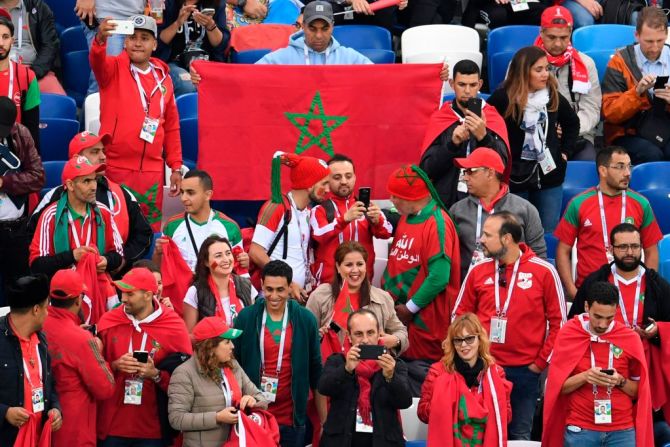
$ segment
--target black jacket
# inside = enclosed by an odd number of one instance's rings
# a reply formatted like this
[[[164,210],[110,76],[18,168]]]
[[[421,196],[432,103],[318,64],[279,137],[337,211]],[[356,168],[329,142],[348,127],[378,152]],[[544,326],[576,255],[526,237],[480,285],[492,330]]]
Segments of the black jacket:
[[[545,176],[536,161],[520,160],[525,133],[520,127],[520,122],[515,121],[511,117],[505,118],[512,157],[512,169],[510,183],[510,191],[514,193],[539,190],[558,186],[563,184],[567,163],[560,154],[565,153],[569,160],[574,151],[580,128],[579,119],[566,98],[559,94],[559,106],[556,112],[548,112],[548,124],[546,144],[556,164],[557,168]],[[510,101],[504,88],[499,88],[486,100],[489,104],[494,106],[503,117]],[[557,132],[557,125],[561,126],[563,137],[559,139]]]
[[[24,403],[24,374],[20,344],[18,339],[11,329],[7,316],[2,316],[0,322],[0,446],[12,446],[19,430],[7,422],[6,413],[10,407],[22,407]],[[45,405],[42,422],[46,422],[49,410],[56,408],[60,410],[60,407],[55,388],[55,384],[51,369],[46,337],[42,332],[37,332],[39,343],[38,347],[43,370],[42,375]]]
[[[27,11],[29,12],[29,26],[30,32],[37,54],[36,58],[31,67],[38,79],[40,79],[53,69],[56,60],[59,52],[59,48],[60,44],[58,35],[56,30],[54,17],[52,12],[48,5],[42,0],[23,0]]]
[[[499,153],[505,166],[508,164],[508,155],[507,148],[504,142],[496,133],[489,129],[483,139],[478,142],[472,136],[469,142],[465,142],[460,145],[455,145],[452,141],[453,132],[460,123],[456,121],[444,131],[440,135],[422,155],[420,166],[432,181],[443,203],[449,208],[459,200],[465,197],[467,193],[459,195],[457,188],[460,169],[455,166],[453,162],[455,158],[465,158],[467,154],[467,148],[470,143],[470,152],[479,147],[486,147],[494,150]],[[442,107],[455,107],[453,103],[446,105]],[[455,111],[461,116],[461,111]]]
[[[322,394],[330,397],[330,408],[319,445],[325,447],[349,447],[354,432],[359,388],[358,382],[355,374],[350,374],[344,369],[345,357],[341,354],[333,354],[328,358],[319,381],[318,390]],[[410,407],[412,403],[412,398],[408,382],[407,367],[401,360],[397,358],[394,376],[389,384],[385,379],[380,370],[372,376],[371,400],[373,427],[373,447],[405,446],[401,422],[398,416],[398,410]]]
[[[645,286],[643,316],[643,322],[650,318],[657,321],[670,322],[670,284],[658,274],[655,270],[645,267]],[[611,264],[605,264],[599,269],[587,276],[577,292],[569,313],[569,319],[584,312],[584,306],[589,288],[594,282],[601,281],[607,282],[611,272]]]

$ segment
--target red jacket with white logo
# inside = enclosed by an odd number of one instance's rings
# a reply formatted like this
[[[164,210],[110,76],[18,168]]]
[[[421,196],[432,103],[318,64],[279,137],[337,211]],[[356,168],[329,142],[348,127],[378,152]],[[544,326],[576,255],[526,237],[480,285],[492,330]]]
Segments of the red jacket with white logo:
[[[517,274],[508,310],[505,343],[491,343],[491,352],[500,366],[523,366],[535,363],[541,370],[547,366],[553,347],[553,343],[560,328],[566,320],[566,307],[561,282],[555,269],[552,265],[538,257],[528,246],[522,243],[520,247],[522,252]],[[471,311],[477,315],[485,329],[490,333],[491,318],[496,316],[495,287],[495,263],[493,259],[485,259],[473,267],[466,276],[455,306],[452,318]],[[499,287],[500,308],[503,308],[511,282],[513,265],[506,265],[505,274],[507,287]],[[547,322],[550,328],[547,334]]]
[[[364,217],[348,223],[344,220],[344,216],[351,206],[356,203],[356,198],[352,196],[345,198],[333,196],[330,200],[334,206],[334,217],[333,221],[328,221],[327,216],[326,205],[322,204],[312,209],[310,223],[312,234],[311,238],[317,245],[314,251],[314,261],[311,266],[312,275],[317,280],[317,285],[330,282],[335,272],[334,261],[334,255],[337,248],[342,242],[354,240],[362,244],[368,252],[367,271],[368,278],[373,279],[375,256],[373,242],[373,236],[382,239],[389,239],[392,234],[392,227],[383,214],[381,214],[377,225],[373,225],[369,220]]]

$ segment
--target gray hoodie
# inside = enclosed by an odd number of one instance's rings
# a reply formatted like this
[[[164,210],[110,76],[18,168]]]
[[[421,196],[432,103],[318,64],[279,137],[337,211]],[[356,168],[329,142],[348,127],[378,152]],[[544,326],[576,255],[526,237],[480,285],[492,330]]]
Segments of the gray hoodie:
[[[114,19],[126,19],[132,15],[144,13],[145,0],[96,0],[96,17],[101,20],[107,17],[111,17]]]

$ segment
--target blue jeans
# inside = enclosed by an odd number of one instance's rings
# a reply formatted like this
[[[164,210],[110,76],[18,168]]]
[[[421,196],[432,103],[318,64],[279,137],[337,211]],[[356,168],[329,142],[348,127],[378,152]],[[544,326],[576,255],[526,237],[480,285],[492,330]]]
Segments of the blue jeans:
[[[190,79],[190,75],[188,71],[173,62],[168,64],[170,72],[169,72],[174,88],[174,92],[175,98],[183,94],[197,92],[195,87]]]
[[[537,208],[543,227],[545,233],[553,234],[555,228],[559,222],[562,203],[562,197],[563,185],[544,189],[536,191],[514,193],[526,199],[530,202]]]
[[[504,367],[507,380],[511,381],[513,385],[511,396],[512,416],[512,420],[508,426],[508,438],[511,440],[530,440],[533,423],[533,419],[540,391],[539,382],[540,374],[537,374],[528,369],[528,366],[521,366],[517,367]]]
[[[99,447],[162,447],[163,443],[161,439],[152,439],[130,438],[110,436],[104,440],[99,442]]]
[[[107,43],[107,55],[114,56],[120,54],[124,49],[124,45],[125,35],[114,34],[109,36]],[[89,50],[97,33],[98,29],[91,30],[82,23],[81,25],[88,44]],[[99,87],[92,71],[89,80],[88,94],[94,93],[99,91]]]
[[[574,0],[565,0],[561,5],[565,7],[571,12],[574,20],[574,29],[581,27],[595,24],[595,20],[589,11]],[[631,19],[629,25],[636,25],[638,12],[631,13]],[[599,3],[603,3],[600,0]]]
[[[279,425],[280,437],[280,443],[281,447],[305,447],[305,432],[306,434],[305,426],[295,426]]]
[[[564,447],[628,447],[635,446],[635,429],[630,429],[615,431],[596,431],[583,429],[573,426],[568,426],[565,431],[564,440]]]
[[[636,165],[648,162],[670,160],[670,143],[663,148],[661,148],[644,138],[636,136],[622,136],[613,141],[613,145],[622,146],[626,149],[631,159],[632,164]]]

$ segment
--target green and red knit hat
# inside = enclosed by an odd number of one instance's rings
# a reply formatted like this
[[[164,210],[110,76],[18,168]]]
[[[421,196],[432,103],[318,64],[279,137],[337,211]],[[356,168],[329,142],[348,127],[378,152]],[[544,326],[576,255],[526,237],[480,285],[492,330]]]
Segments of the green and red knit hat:
[[[281,180],[281,165],[291,168],[290,178],[291,180],[291,189],[308,189],[331,174],[326,162],[317,158],[278,151],[273,155],[271,176],[272,202],[277,203],[282,203]]]
[[[387,184],[387,191],[392,195],[401,199],[412,201],[420,200],[430,196],[436,201],[441,208],[446,209],[435,189],[432,183],[425,172],[415,165],[403,165],[392,173],[389,178]]]

